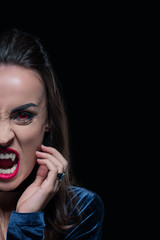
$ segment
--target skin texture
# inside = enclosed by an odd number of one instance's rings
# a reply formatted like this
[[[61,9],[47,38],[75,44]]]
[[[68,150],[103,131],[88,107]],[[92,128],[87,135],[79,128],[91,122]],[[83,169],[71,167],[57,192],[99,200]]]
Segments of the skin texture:
[[[9,66],[0,66],[0,149],[10,148],[15,150],[19,153],[20,161],[20,165],[17,174],[13,178],[7,179],[0,178],[0,222],[4,223],[1,227],[5,237],[10,214],[13,209],[19,212],[33,212],[42,210],[59,189],[59,183],[56,178],[58,172],[64,172],[67,167],[67,162],[59,152],[54,148],[42,145],[42,143],[45,132],[49,131],[49,123],[47,118],[46,99],[43,81],[37,73],[29,69],[18,66],[11,65]],[[8,192],[17,188],[29,175],[37,162],[39,164],[39,168],[35,180],[23,193],[15,192]],[[31,106],[25,110],[15,111],[15,109],[30,102],[37,106]]]

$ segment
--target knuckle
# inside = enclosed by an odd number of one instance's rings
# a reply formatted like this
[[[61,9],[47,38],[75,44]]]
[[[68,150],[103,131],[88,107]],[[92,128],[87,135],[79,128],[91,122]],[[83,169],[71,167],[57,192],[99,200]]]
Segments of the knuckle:
[[[54,172],[57,177],[58,172],[58,168],[56,167],[55,166]]]
[[[51,152],[54,153],[56,152],[56,149],[52,147],[50,147]]]
[[[68,166],[68,161],[65,160],[64,164],[65,170]]]

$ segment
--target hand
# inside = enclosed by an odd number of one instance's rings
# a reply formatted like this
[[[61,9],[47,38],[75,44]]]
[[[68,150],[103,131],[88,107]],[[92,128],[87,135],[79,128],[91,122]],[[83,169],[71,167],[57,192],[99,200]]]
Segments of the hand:
[[[43,210],[52,197],[55,195],[59,188],[60,183],[57,179],[57,175],[58,173],[62,173],[66,171],[68,163],[67,162],[59,152],[54,148],[41,145],[41,148],[43,152],[36,151],[37,161],[40,166],[37,172],[36,178],[34,182],[26,189],[18,201],[16,209],[17,212],[25,213],[28,212],[35,212]]]

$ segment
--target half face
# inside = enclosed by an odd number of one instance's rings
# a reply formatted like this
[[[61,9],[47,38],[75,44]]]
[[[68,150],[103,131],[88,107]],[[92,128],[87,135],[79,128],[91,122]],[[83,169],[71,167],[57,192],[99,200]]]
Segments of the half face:
[[[35,71],[18,66],[10,65],[12,66],[0,66],[0,191],[11,191],[20,185],[29,175],[35,166],[36,160],[35,152],[39,149],[44,137],[45,131],[48,131],[47,111],[46,106],[46,97],[43,83],[39,75]]]

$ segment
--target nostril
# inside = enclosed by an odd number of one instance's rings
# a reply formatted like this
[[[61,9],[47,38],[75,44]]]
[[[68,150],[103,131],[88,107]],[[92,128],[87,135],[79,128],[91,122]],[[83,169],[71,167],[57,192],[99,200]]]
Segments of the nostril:
[[[1,135],[0,133],[0,146],[4,147],[8,146],[13,142],[14,136],[15,135],[6,136],[6,137]]]
[[[13,132],[11,127],[10,124],[4,123],[2,125],[2,122],[0,122],[1,123],[0,126],[0,146],[5,147],[11,144],[14,138],[14,132]]]
[[[9,140],[11,141],[0,141],[0,147],[8,147],[10,144],[11,146],[11,144],[13,140]]]

